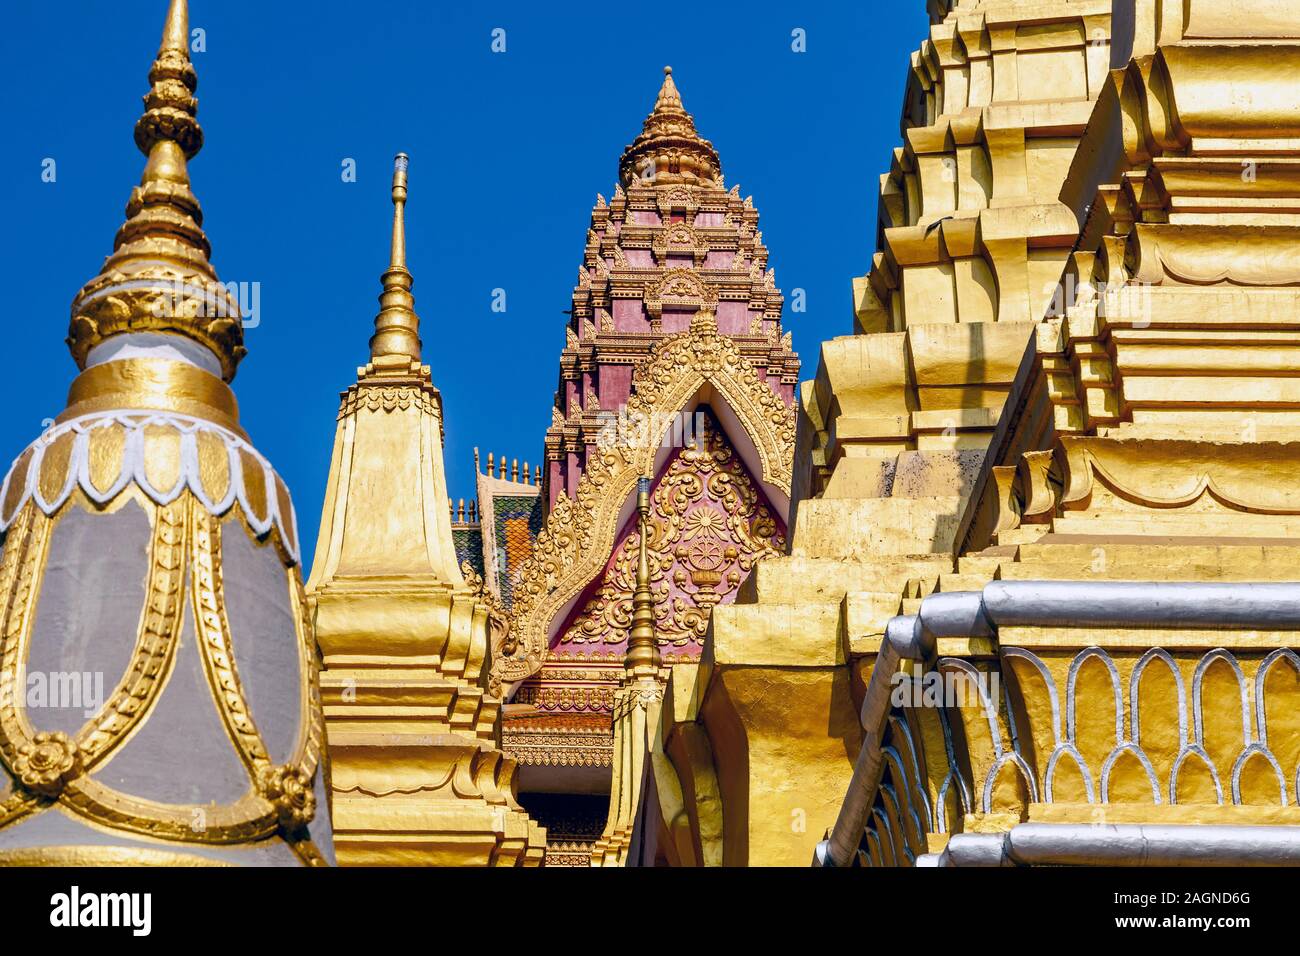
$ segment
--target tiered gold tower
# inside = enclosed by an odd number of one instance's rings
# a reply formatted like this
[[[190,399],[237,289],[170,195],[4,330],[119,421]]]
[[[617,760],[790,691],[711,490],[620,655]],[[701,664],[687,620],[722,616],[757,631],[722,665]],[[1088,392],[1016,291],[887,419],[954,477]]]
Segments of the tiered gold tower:
[[[1299,187],[1292,173],[1300,153],[1300,104],[1293,87],[1300,60],[1300,14],[1284,3],[1182,0],[1122,5],[1124,32],[1116,34],[1113,66],[1061,192],[1081,231],[1055,296],[1066,308],[1042,325],[1022,363],[956,539],[962,575],[943,591],[979,585],[992,635],[940,637],[938,670],[997,673],[1008,694],[952,711],[954,733],[967,741],[968,760],[951,770],[972,787],[965,817],[937,830],[968,830],[939,861],[958,864],[983,860],[982,848],[996,846],[1004,863],[1165,862],[1248,865],[1300,861],[1300,738],[1295,716],[1300,688],[1300,587],[1294,583],[1300,562],[1300,360],[1300,274],[1292,264],[1300,242]],[[947,776],[946,759],[928,750],[924,764],[932,780]]]
[[[185,0],[172,0],[135,140],[148,161],[104,268],[74,298],[68,344],[82,372],[72,384],[66,411],[17,460],[0,487],[0,635],[0,863],[187,865],[324,863],[332,859],[316,655],[299,576],[297,531],[288,491],[240,427],[231,381],[243,350],[240,304],[216,276],[186,165],[202,147]]]
[[[536,865],[543,857],[545,834],[520,808],[514,797],[515,763],[499,751],[501,701],[485,691],[489,661],[488,608],[465,584],[454,552],[442,449],[442,404],[424,363],[406,259],[404,210],[407,197],[407,156],[398,155],[393,180],[394,214],[390,265],[385,274],[369,361],[342,398],[316,557],[308,588],[325,669],[322,682],[333,774],[337,842],[341,864]]]

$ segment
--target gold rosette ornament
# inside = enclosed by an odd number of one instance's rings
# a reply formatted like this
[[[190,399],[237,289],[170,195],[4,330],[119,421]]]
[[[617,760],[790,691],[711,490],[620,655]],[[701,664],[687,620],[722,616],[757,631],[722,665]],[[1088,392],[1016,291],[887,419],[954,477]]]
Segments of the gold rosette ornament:
[[[315,816],[316,802],[312,789],[312,779],[298,768],[280,765],[263,768],[259,778],[259,785],[265,798],[275,806],[280,824],[287,833],[292,833],[308,825]]]
[[[37,733],[31,741],[20,746],[14,768],[21,785],[34,792],[49,797],[57,797],[67,782],[80,775],[83,769],[83,763],[78,745],[64,733],[56,731]]]

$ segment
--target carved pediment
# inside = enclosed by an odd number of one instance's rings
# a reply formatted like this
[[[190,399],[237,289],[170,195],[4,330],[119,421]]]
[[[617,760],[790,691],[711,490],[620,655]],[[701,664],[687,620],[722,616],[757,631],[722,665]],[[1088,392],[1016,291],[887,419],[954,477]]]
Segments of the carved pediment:
[[[560,611],[575,600],[603,568],[615,546],[620,511],[642,475],[654,473],[660,442],[657,434],[649,441],[616,441],[597,445],[590,453],[574,498],[559,496],[535,542],[532,555],[522,564],[513,591],[511,630],[518,642],[517,653],[494,661],[493,684],[517,682],[538,671],[547,654],[551,626]],[[663,420],[681,411],[705,386],[732,412],[754,446],[757,462],[754,478],[785,495],[790,493],[795,435],[795,412],[768,386],[765,376],[748,361],[731,338],[719,333],[709,311],[701,311],[688,331],[664,338],[634,372],[632,393],[622,411],[630,420]],[[678,275],[665,276],[699,292],[703,283],[691,270],[678,270]]]

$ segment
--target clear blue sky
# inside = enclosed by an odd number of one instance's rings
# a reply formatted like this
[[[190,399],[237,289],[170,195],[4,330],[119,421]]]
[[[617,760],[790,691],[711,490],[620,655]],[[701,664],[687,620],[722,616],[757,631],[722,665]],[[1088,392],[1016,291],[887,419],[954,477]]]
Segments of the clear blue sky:
[[[337,397],[364,361],[388,246],[390,159],[400,149],[411,154],[408,243],[427,361],[445,400],[448,480],[453,498],[473,495],[473,447],[539,463],[564,341],[563,327],[596,193],[612,194],[620,151],[638,132],[669,63],[698,129],[718,147],[727,183],[753,195],[780,288],[806,290],[807,312],[784,317],[811,378],[821,340],[851,331],[851,278],[867,271],[873,249],[877,182],[898,142],[898,118],[908,59],[927,29],[924,0],[873,3],[723,2],[681,4],[495,3],[191,0],[191,26],[204,29],[207,50],[194,54],[206,146],[190,167],[220,277],[261,284],[261,324],[245,335],[249,352],[234,383],[246,429],[288,482],[300,517],[307,560],[313,552],[334,432]],[[0,151],[0,287],[4,292],[8,393],[0,429],[0,457],[7,463],[62,410],[75,367],[64,345],[70,300],[106,256],[144,162],[131,137],[166,8],[166,0],[7,1],[0,56],[6,148]],[[490,311],[495,288],[507,290],[507,312]],[[357,182],[342,182],[343,159],[357,160]],[[506,53],[491,52],[493,29],[505,29]],[[46,157],[57,161],[55,183],[41,182]],[[806,53],[792,52],[794,29],[806,31]]]

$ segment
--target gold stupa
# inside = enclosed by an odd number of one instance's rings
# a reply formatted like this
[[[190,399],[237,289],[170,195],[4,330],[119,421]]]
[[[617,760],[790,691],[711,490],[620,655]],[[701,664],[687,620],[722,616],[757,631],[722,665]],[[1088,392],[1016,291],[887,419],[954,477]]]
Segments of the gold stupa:
[[[217,278],[186,166],[202,146],[184,0],[172,0],[135,139],[148,161],[104,268],[73,299],[69,345],[80,369],[62,415],[16,461],[0,487],[0,633],[0,863],[257,864],[322,864],[332,860],[322,714],[316,683],[317,655],[298,568],[299,547],[293,507],[285,485],[241,429],[230,381],[244,352],[239,304]]]

